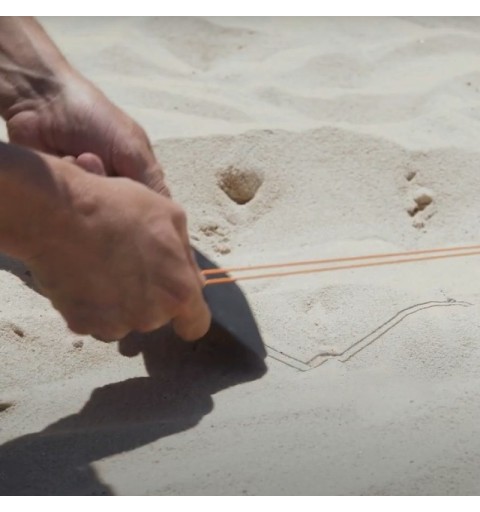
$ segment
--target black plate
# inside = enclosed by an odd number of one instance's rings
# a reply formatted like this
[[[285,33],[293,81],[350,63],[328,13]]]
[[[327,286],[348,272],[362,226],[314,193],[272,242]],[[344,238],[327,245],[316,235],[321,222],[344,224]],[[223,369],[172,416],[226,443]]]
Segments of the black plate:
[[[204,296],[212,314],[212,321],[228,332],[234,340],[249,350],[262,359],[266,357],[266,350],[254,316],[249,304],[245,296],[239,286],[235,283],[220,284],[207,286],[204,289]],[[197,249],[193,249],[198,266],[203,270],[215,268],[220,268]],[[228,277],[225,273],[215,274],[215,277]]]

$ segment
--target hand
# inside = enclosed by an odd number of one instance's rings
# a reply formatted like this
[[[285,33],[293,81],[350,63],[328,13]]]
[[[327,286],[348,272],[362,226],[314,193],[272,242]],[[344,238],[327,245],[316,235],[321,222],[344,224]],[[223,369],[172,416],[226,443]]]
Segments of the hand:
[[[60,87],[46,97],[38,96],[11,109],[12,115],[7,118],[7,127],[10,141],[17,144],[58,156],[66,157],[81,167],[93,173],[127,177],[140,182],[163,195],[169,196],[162,169],[154,154],[149,140],[143,129],[126,114],[113,104],[103,93],[73,70],[61,74]]]
[[[202,295],[203,280],[194,262],[188,239],[185,214],[181,208],[171,200],[127,179],[110,179],[87,174],[67,162],[47,156],[48,165],[68,182],[56,187],[57,191],[66,189],[65,198],[58,201],[58,218],[38,231],[48,234],[43,242],[33,244],[38,252],[26,261],[43,292],[64,317],[72,330],[80,334],[90,334],[104,341],[120,339],[132,331],[148,332],[156,329],[172,320],[174,329],[183,339],[192,340],[202,337],[209,328],[210,314]]]

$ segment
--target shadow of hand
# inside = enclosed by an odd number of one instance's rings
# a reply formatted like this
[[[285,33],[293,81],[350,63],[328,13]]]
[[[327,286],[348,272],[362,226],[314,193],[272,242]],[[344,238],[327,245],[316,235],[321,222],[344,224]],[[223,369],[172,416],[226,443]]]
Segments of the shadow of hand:
[[[149,377],[135,378],[105,386],[94,390],[89,400],[78,413],[64,418],[37,433],[29,434],[0,446],[0,494],[83,494],[111,494],[111,490],[100,481],[90,463],[115,454],[131,450],[194,426],[213,409],[212,395],[220,390],[261,377],[266,371],[265,362],[239,345],[221,328],[214,325],[207,336],[199,343],[185,343],[176,337],[170,327],[145,335],[131,335],[120,343],[120,352],[126,356],[143,355]]]

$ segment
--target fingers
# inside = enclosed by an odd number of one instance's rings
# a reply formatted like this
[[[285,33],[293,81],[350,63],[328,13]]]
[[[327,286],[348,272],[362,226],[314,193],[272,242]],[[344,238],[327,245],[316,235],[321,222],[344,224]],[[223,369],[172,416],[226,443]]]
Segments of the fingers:
[[[92,153],[84,153],[79,155],[76,159],[75,163],[86,171],[96,175],[105,176],[107,175],[106,170],[102,161],[98,156]]]
[[[195,286],[194,290],[190,299],[184,307],[181,313],[173,319],[172,324],[175,331],[180,337],[186,341],[194,341],[199,339],[205,335],[209,329],[211,321],[211,315],[207,305],[204,300],[200,286]]]
[[[211,321],[211,314],[202,294],[203,281],[198,271],[188,263],[186,268],[178,267],[178,272],[183,274],[181,289],[188,290],[186,299],[172,306],[172,298],[162,290],[156,297],[145,301],[136,320],[133,325],[135,331],[145,333],[154,331],[171,322],[176,333],[186,341],[196,341],[205,335],[209,329]]]
[[[156,192],[166,197],[171,197],[171,193],[166,183],[163,171],[159,163],[155,161],[155,163],[146,169],[142,174],[142,179],[143,183]]]
[[[157,313],[151,314],[152,305],[144,306],[140,321],[133,325],[119,320],[128,316],[120,311],[109,311],[103,308],[94,309],[76,304],[72,307],[68,304],[57,304],[52,300],[54,306],[61,312],[67,322],[69,329],[78,334],[85,335],[90,335],[99,340],[106,342],[115,341],[123,338],[133,331],[144,332],[151,332],[167,324],[172,317],[165,312],[162,302],[158,304]],[[203,298],[201,288],[194,283],[190,297],[181,308],[180,312],[172,319],[172,326],[177,334],[186,341],[196,341],[205,335],[210,327],[211,317],[208,307]]]
[[[50,298],[52,304],[62,315],[65,319],[70,330],[81,335],[90,335],[101,341],[108,342],[115,341],[123,338],[132,330],[128,324],[122,320],[123,316],[118,308],[93,307],[84,301],[64,300],[57,300]]]
[[[203,296],[202,290],[204,285],[204,279],[195,261],[188,236],[186,216],[182,209],[178,208],[172,216],[172,220],[181,240],[187,259],[190,269],[192,278],[194,281],[190,299],[185,306],[181,314],[174,318],[172,322],[175,332],[186,341],[193,341],[200,338],[205,335],[210,326],[211,320],[211,315]]]
[[[96,155],[92,153],[81,153],[78,157],[70,156],[70,155],[63,157],[63,160],[76,165],[80,167],[84,170],[90,173],[102,176],[106,176],[107,174],[105,167],[101,159]]]
[[[138,154],[131,159],[131,168],[127,171],[131,176],[126,175],[142,183],[156,192],[166,197],[171,197],[170,191],[165,181],[163,169],[156,159],[153,153],[150,149],[144,149],[142,154]]]
[[[165,313],[162,302],[161,300],[153,303],[145,304],[145,307],[141,310],[140,318],[133,327],[133,330],[138,332],[145,333],[154,331],[169,323],[171,316]]]
[[[204,336],[210,327],[211,316],[203,295],[203,281],[192,254],[188,236],[186,217],[182,208],[169,199],[164,198],[127,179],[101,179],[89,177],[79,171],[79,176],[94,181],[99,207],[93,220],[82,229],[61,231],[67,242],[55,246],[55,251],[35,260],[32,272],[40,276],[47,295],[66,320],[71,330],[79,334],[89,334],[101,340],[108,341],[121,339],[132,331],[150,332],[170,322],[178,335],[189,342]],[[83,156],[81,162],[91,169],[99,163],[94,156]],[[116,247],[111,247],[111,239],[116,241]]]
[[[35,112],[28,110],[15,115],[7,121],[7,129],[10,142],[19,145],[42,151],[48,150],[45,145],[40,134],[39,125],[40,127],[40,118]]]
[[[122,145],[118,148],[112,159],[113,170],[116,175],[130,178],[143,184],[158,193],[166,197],[171,197],[170,191],[165,181],[165,176],[162,168],[155,155],[147,135],[141,127],[135,123],[132,130],[128,132],[128,139],[124,140]]]
[[[205,280],[200,270],[197,265],[190,243],[188,232],[187,223],[187,219],[184,210],[181,208],[179,206],[172,216],[172,221],[179,235],[181,240],[189,263],[196,276],[199,285],[202,290],[204,285]]]

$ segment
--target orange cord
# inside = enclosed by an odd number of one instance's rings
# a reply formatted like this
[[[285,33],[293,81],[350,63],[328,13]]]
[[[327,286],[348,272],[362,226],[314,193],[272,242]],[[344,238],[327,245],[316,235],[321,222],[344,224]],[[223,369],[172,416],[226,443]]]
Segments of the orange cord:
[[[480,255],[480,251],[466,252],[461,253],[431,256],[384,261],[334,267],[309,269],[261,274],[242,276],[237,278],[229,277],[206,279],[205,286],[209,285],[229,283],[241,280],[248,280],[286,276],[339,270],[343,270],[376,266],[440,259],[459,257],[474,255]],[[369,258],[370,259],[384,257],[390,257],[398,255],[407,255],[445,251],[456,251],[462,248],[451,248],[449,249],[435,249],[383,255],[364,256],[358,257],[333,259],[331,260],[313,260],[313,263],[320,263],[356,260]],[[292,263],[277,265],[270,265],[254,267],[237,267],[237,269],[246,270],[265,268],[281,267],[307,264],[307,262]],[[213,270],[225,272],[233,269],[211,269]],[[462,247],[466,249],[480,248],[480,246],[472,246],[468,247]]]
[[[441,249],[427,249],[404,252],[388,253],[340,258],[309,260],[275,264],[267,264],[248,266],[243,266],[224,268],[204,269],[201,273],[205,276],[232,272],[258,270],[258,269],[281,268],[296,266],[322,264],[370,259],[387,258],[401,256],[406,256],[442,252],[476,250],[480,250],[480,245],[474,245],[470,246],[460,246]]]

